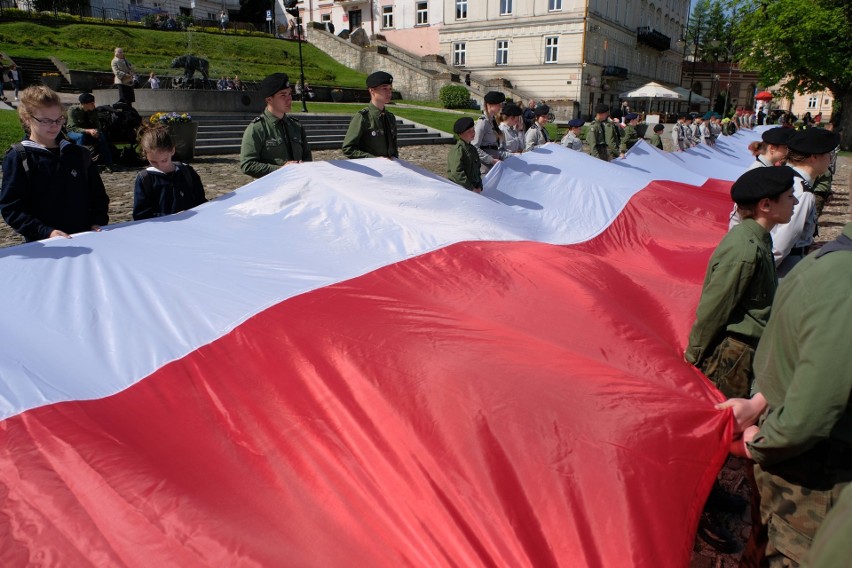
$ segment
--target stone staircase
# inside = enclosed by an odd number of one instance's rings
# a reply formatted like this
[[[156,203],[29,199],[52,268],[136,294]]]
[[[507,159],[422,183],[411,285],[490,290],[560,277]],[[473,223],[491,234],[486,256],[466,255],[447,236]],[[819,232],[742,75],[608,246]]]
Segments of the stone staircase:
[[[53,89],[68,92],[73,91],[70,84],[53,62],[49,59],[18,57],[13,58],[21,74],[22,84],[24,88],[31,85],[38,84],[46,84],[43,78],[43,73],[54,73],[58,75],[59,85],[58,89]]]
[[[250,113],[219,115],[202,115],[194,113],[193,118],[199,125],[195,151],[196,155],[239,154],[243,134],[248,124],[258,115]],[[294,113],[294,117],[298,119],[305,128],[309,144],[313,150],[340,149],[352,115],[318,115]],[[454,138],[447,134],[404,120],[397,119],[398,146],[454,143]]]

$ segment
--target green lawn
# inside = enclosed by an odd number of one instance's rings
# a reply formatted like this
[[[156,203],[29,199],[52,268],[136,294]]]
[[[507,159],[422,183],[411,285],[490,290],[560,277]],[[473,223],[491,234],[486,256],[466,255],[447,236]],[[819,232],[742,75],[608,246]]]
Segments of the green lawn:
[[[455,121],[466,113],[475,119],[479,116],[478,112],[473,110],[462,113],[451,113],[443,111],[434,111],[426,109],[398,107],[390,104],[387,108],[398,117],[403,118],[449,133],[453,132],[452,128]],[[339,103],[308,103],[308,110],[312,113],[339,114],[353,114],[363,108],[365,104]],[[293,106],[293,116],[298,117],[298,112],[301,108],[301,103],[294,101]],[[410,104],[422,104],[419,102],[411,101]]]
[[[13,111],[0,111],[0,151],[4,152],[8,149],[10,145],[16,142],[20,142],[23,136],[23,130],[20,123],[17,112]]]
[[[209,60],[211,77],[240,75],[243,80],[259,80],[271,73],[283,71],[293,76],[298,74],[298,46],[296,42],[263,37],[253,37],[195,31],[191,32],[166,32],[137,27],[72,23],[68,24],[46,25],[28,21],[0,23],[0,43],[2,51],[14,57],[57,57],[72,69],[92,71],[109,71],[114,47],[122,47],[142,77],[152,71],[162,75],[172,75],[176,72],[168,67],[175,56],[190,53]],[[347,68],[310,44],[302,43],[305,78],[314,85],[328,85],[362,88],[367,75]]]

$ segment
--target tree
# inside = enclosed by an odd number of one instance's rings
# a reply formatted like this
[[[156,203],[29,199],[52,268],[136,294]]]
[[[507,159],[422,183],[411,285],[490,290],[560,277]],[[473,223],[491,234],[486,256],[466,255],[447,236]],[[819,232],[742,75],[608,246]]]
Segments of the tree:
[[[841,149],[852,149],[852,35],[848,32],[852,26],[852,4],[846,0],[730,0],[730,6],[736,11],[734,37],[740,63],[744,67],[758,71],[762,82],[767,85],[779,84],[783,94],[813,92],[825,89],[830,90],[836,102],[831,122],[841,128]]]

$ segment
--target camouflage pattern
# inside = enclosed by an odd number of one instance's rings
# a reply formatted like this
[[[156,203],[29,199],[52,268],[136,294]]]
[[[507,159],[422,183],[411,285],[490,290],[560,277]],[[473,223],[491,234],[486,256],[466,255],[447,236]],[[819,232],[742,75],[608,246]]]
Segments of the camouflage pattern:
[[[754,378],[752,366],[755,349],[749,345],[727,335],[713,351],[712,354],[701,363],[700,369],[716,386],[728,398],[748,398]]]
[[[815,201],[815,207],[817,219],[821,215],[825,205],[829,200],[832,194],[832,189],[831,189],[833,177],[832,172],[828,171],[826,173],[816,178],[813,185],[813,190]]]
[[[849,485],[848,481],[840,482],[825,490],[810,489],[788,481],[784,478],[765,471],[759,465],[755,465],[755,477],[760,493],[761,520],[768,528],[768,539],[764,565],[772,567],[797,567],[803,560],[810,547],[816,533],[832,506],[837,503],[844,488]]]
[[[620,138],[620,152],[623,154],[627,152],[634,145],[639,141],[639,136],[636,127],[632,125],[625,126]]]
[[[601,121],[596,119],[590,124],[586,134],[586,141],[589,146],[589,155],[605,161],[610,161],[610,156],[604,124],[608,124],[607,120]]]

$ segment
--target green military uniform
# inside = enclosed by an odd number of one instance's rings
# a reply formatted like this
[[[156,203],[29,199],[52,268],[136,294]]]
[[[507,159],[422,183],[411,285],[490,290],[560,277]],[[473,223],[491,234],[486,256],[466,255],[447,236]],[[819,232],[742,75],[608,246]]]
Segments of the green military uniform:
[[[626,153],[634,145],[639,141],[639,136],[636,127],[632,125],[626,125],[621,135],[620,153]]]
[[[813,185],[813,192],[815,200],[815,207],[817,219],[821,216],[824,207],[832,195],[832,189],[833,175],[830,169],[822,175],[816,178]]]
[[[753,219],[746,219],[727,233],[711,256],[704,282],[700,299],[685,355],[686,360],[699,368],[727,397],[744,397],[748,394],[753,376],[751,365],[754,349],[766,326],[778,282],[773,258],[771,235]]]
[[[586,141],[589,146],[589,154],[607,162],[611,159],[607,144],[606,124],[610,124],[608,120],[601,121],[596,118],[588,127],[586,135]]]
[[[760,430],[748,445],[756,464],[755,475],[761,498],[761,519],[768,527],[767,559],[770,566],[786,557],[800,563],[820,523],[852,478],[852,409],[849,404],[852,391],[852,352],[850,348],[849,323],[852,319],[852,295],[848,284],[852,281],[852,224],[847,224],[839,238],[801,261],[785,278],[778,292],[772,315],[755,356],[755,393],[760,392],[767,401],[767,409],[759,423]]]
[[[478,189],[482,188],[482,182],[480,170],[480,161],[477,149],[473,145],[462,140],[458,140],[456,145],[449,151],[447,176],[450,180],[469,190]]]
[[[103,130],[99,116],[96,109],[89,111],[85,109],[80,105],[75,104],[69,108],[68,115],[67,130],[71,132],[77,132],[81,133],[85,130],[94,129],[99,131]]]
[[[658,133],[654,132],[649,139],[649,143],[653,146],[661,150],[664,150],[662,139]]]
[[[835,568],[846,565],[852,557],[852,539],[849,538],[852,533],[852,485],[848,485],[842,493],[839,501],[833,508],[820,527],[815,539],[804,560],[801,564],[801,568]]]
[[[355,114],[352,119],[344,139],[342,151],[350,159],[380,157],[398,157],[396,118],[390,111],[379,109],[371,103],[367,107]]]
[[[266,109],[262,114],[254,119],[245,130],[242,141],[240,155],[240,168],[246,174],[258,179],[276,170],[289,161],[312,161],[312,156],[305,132],[299,121],[287,115],[279,119]]]

